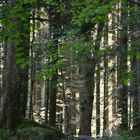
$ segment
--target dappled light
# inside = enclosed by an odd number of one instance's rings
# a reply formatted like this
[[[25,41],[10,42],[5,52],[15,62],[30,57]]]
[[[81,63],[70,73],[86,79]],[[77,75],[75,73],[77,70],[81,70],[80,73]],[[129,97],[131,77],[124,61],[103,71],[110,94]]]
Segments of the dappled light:
[[[0,0],[0,140],[133,140],[140,140],[140,48],[140,2],[137,0],[45,0]]]

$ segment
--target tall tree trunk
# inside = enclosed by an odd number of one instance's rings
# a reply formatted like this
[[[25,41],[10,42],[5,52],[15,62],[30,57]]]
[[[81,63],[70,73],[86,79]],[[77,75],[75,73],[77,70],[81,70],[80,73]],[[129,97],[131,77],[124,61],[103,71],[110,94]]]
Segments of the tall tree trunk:
[[[27,16],[25,18],[27,19],[24,21],[20,21],[22,22],[21,25],[22,25],[19,30],[20,31],[22,35],[21,36],[22,44],[21,44],[23,48],[23,56],[25,60],[25,62],[23,62],[24,68],[21,68],[20,81],[21,85],[20,90],[20,110],[23,118],[24,117],[26,116],[27,106],[28,90],[29,73],[29,57],[30,41],[30,21],[29,16],[30,18],[30,13],[29,9],[25,8],[24,10],[26,11]],[[16,53],[18,53],[17,51]],[[18,59],[17,57],[16,59]]]
[[[104,65],[104,70],[105,68],[104,73],[104,103],[103,118],[103,131],[105,134],[108,129],[109,131],[109,105],[108,101],[109,103],[108,96],[108,78],[109,80],[108,71],[108,57],[106,52],[105,51],[104,58],[104,63],[103,61]],[[108,44],[108,23],[106,23],[105,28],[106,26],[105,32],[107,32],[107,35],[104,36],[104,45],[105,49],[107,49],[105,48],[109,46],[107,46]]]
[[[80,130],[79,135],[91,135],[91,121],[92,117],[93,103],[94,96],[93,96],[95,80],[94,77],[96,64],[97,64],[99,59],[98,52],[99,52],[102,35],[103,30],[104,26],[104,23],[101,23],[98,25],[97,34],[95,45],[95,49],[93,54],[93,58],[90,54],[90,53],[87,55],[84,61],[84,68],[83,72],[84,82],[84,91],[80,93],[80,108],[81,112],[80,119]],[[84,36],[89,38],[84,39],[86,40],[84,41],[91,41],[91,35],[90,35],[92,27],[90,24],[86,24],[88,25],[84,25],[81,30],[81,33],[84,33]]]
[[[4,86],[4,96],[2,100],[0,114],[1,114],[0,119],[0,127],[3,128],[11,128],[16,126],[19,121],[20,117],[19,110],[19,102],[18,102],[20,98],[19,90],[20,92],[19,83],[19,68],[16,64],[15,55],[15,47],[14,45],[10,40],[7,45],[7,50],[6,55],[5,66],[4,81],[5,79]]]
[[[116,76],[117,72],[116,67],[117,63],[116,56],[116,46],[113,46],[114,51],[113,58],[112,58],[114,62],[113,63],[113,70],[111,76],[112,90],[111,95],[112,93],[112,133],[115,134],[116,134],[116,127],[115,123],[117,119],[117,78]],[[117,9],[117,5],[115,5],[114,7],[113,5],[112,14],[112,38],[113,44],[116,44],[117,42],[117,35],[116,28],[114,28],[114,27],[117,22],[117,11],[116,13]]]
[[[59,31],[61,26],[60,25],[60,13],[56,12],[56,7],[52,7],[51,9],[50,7],[49,14],[50,18],[52,25],[51,24],[52,28],[53,42],[52,51],[53,49],[52,58],[52,59],[50,63],[54,65],[55,66],[57,64],[58,60],[58,40],[60,33]],[[56,105],[57,89],[58,74],[58,70],[59,69],[55,68],[51,71],[53,71],[53,74],[50,81],[50,103],[49,120],[49,124],[54,127],[56,126]]]
[[[35,66],[34,57],[35,51],[33,46],[35,42],[35,19],[34,19],[32,20],[31,35],[32,41],[31,39],[30,54],[31,59],[30,61],[31,63],[30,72],[29,76],[30,74],[30,87],[29,91],[30,89],[30,94],[28,100],[29,98],[29,116],[28,114],[29,119],[33,120],[33,97],[34,91],[35,77]],[[33,18],[35,18],[35,9],[33,9],[32,16]]]
[[[140,110],[139,104],[140,106],[139,96],[140,98],[139,93],[139,59],[137,59],[137,52],[140,53],[140,49],[139,48],[135,42],[137,42],[140,36],[140,35],[138,36],[137,34],[137,37],[133,36],[134,32],[138,29],[139,29],[140,25],[136,26],[135,25],[138,21],[139,20],[134,20],[130,26],[130,30],[131,46],[131,52],[132,50],[131,59],[131,71],[132,79],[130,83],[130,94],[132,98],[133,102],[133,129],[138,128],[140,128],[140,112],[139,108]],[[130,11],[130,18],[134,19],[137,18],[136,19],[140,16],[136,17],[138,11],[137,3],[129,3],[130,7],[134,10]]]
[[[57,87],[57,73],[56,75],[55,73],[51,79],[50,84],[50,104],[49,119],[49,125],[53,126],[54,128],[56,125],[56,101]],[[56,71],[54,72],[56,73]]]
[[[20,68],[22,64],[22,67],[24,62],[27,64],[28,58],[28,51],[29,45],[28,47],[29,35],[29,31],[27,28],[29,24],[28,25],[29,16],[28,18],[27,16],[25,20],[20,19],[20,16],[18,20],[15,14],[15,16],[7,20],[9,21],[8,25],[13,25],[13,26],[14,27],[9,29],[9,26],[7,28],[11,34],[9,36],[7,40],[6,52],[5,57],[5,68],[4,75],[3,94],[1,106],[0,111],[0,127],[3,128],[13,128],[17,126],[23,116],[25,116],[25,112],[27,100],[28,80],[28,69],[24,64],[24,68]],[[18,59],[20,59],[16,54],[20,52],[20,50],[23,54],[24,58],[20,58],[25,60],[21,65],[17,65],[18,61]],[[13,0],[9,0],[8,3],[9,10],[11,11],[13,10],[16,3],[17,2]],[[26,10],[21,12],[25,12],[26,16],[29,15]],[[20,36],[15,36],[18,34]],[[15,34],[12,33],[15,32]]]
[[[105,70],[104,75],[104,109],[103,113],[104,111],[103,116],[103,122],[104,120],[103,127],[103,132],[106,133],[106,132],[109,128],[109,105],[108,101],[109,103],[108,98],[108,77],[109,79],[108,74],[108,61],[106,57],[107,57],[105,53],[104,60],[104,66]]]
[[[127,16],[127,12],[125,12],[124,8],[127,8],[127,2],[122,2],[121,9],[121,15],[120,20],[121,31],[119,33],[119,45],[118,52],[119,50],[118,59],[118,89],[119,87],[118,109],[120,111],[121,117],[121,122],[120,129],[123,130],[127,130],[128,128],[128,86],[126,81],[125,83],[125,79],[127,79],[127,74],[128,70],[127,65],[127,57],[128,41],[128,28],[125,22],[124,24],[125,19],[126,21]]]
[[[47,126],[48,122],[49,114],[48,116],[49,110],[49,100],[50,92],[49,94],[50,88],[50,82],[48,79],[45,84],[45,123]]]
[[[69,79],[68,84],[65,80],[67,86],[71,89],[70,90],[71,97],[65,96],[66,99],[65,99],[67,106],[65,106],[65,115],[66,119],[65,117],[66,123],[65,123],[66,125],[66,132],[70,134],[75,135],[76,131],[76,124],[72,122],[75,122],[76,118],[75,99],[75,94],[73,88],[74,90],[73,83],[74,78],[73,80],[74,75],[73,64],[75,60],[73,58],[75,49],[74,51],[73,46],[71,46],[68,51],[70,55],[68,59],[69,59],[68,62],[69,60],[69,65],[68,69],[70,69]],[[65,30],[68,31],[71,26],[72,19],[71,6],[71,2],[72,4],[71,0],[64,0],[64,11],[62,19],[63,19],[62,21],[62,25],[63,25]]]
[[[100,136],[100,124],[101,126],[100,121],[100,77],[101,79],[100,72],[100,64],[98,64],[97,68],[99,71],[97,73],[96,87],[96,135],[97,137]]]
[[[3,55],[3,51],[1,50],[3,50],[3,46],[1,44],[0,47],[0,105],[1,103],[2,90],[2,77],[3,73],[2,75],[3,67],[2,69],[3,62],[3,58],[2,60]]]

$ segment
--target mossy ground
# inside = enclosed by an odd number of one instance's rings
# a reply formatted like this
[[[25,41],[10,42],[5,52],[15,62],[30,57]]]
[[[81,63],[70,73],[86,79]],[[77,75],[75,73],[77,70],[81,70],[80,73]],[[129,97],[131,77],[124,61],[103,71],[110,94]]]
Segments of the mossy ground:
[[[24,120],[23,120],[19,126],[18,125],[17,129],[13,130],[0,130],[0,140],[60,140],[63,136],[64,138],[64,134],[55,128],[53,128],[49,126],[41,125],[33,121],[27,120],[28,119]]]
[[[42,125],[30,120],[26,119],[24,119],[21,123],[17,128],[18,129],[9,130],[5,130],[7,129],[1,130],[0,128],[0,140],[60,140],[65,137],[64,134],[57,129],[49,126]],[[107,136],[100,139],[103,140],[140,140],[140,128],[137,128],[137,129],[125,131],[120,133],[120,134],[109,136]],[[72,140],[73,140],[74,137],[70,138],[71,137],[67,137],[67,139]]]

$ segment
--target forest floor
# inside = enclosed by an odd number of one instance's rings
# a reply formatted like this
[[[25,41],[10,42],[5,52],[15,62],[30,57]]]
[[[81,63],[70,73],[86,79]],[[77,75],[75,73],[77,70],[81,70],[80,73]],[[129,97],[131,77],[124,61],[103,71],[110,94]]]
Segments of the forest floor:
[[[121,133],[117,135],[109,136],[105,136],[101,138],[95,138],[97,139],[84,135],[82,135],[77,137],[72,135],[64,134],[60,131],[55,128],[51,127],[52,126],[41,125],[33,121],[25,119],[18,127],[17,129],[13,130],[1,130],[0,128],[0,140],[140,140],[140,129],[136,129],[132,131],[128,131]]]

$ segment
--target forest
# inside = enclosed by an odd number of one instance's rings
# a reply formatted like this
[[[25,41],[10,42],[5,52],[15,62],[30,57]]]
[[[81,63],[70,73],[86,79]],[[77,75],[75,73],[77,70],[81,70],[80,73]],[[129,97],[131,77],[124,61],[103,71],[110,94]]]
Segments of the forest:
[[[140,140],[140,0],[0,0],[0,140]]]

